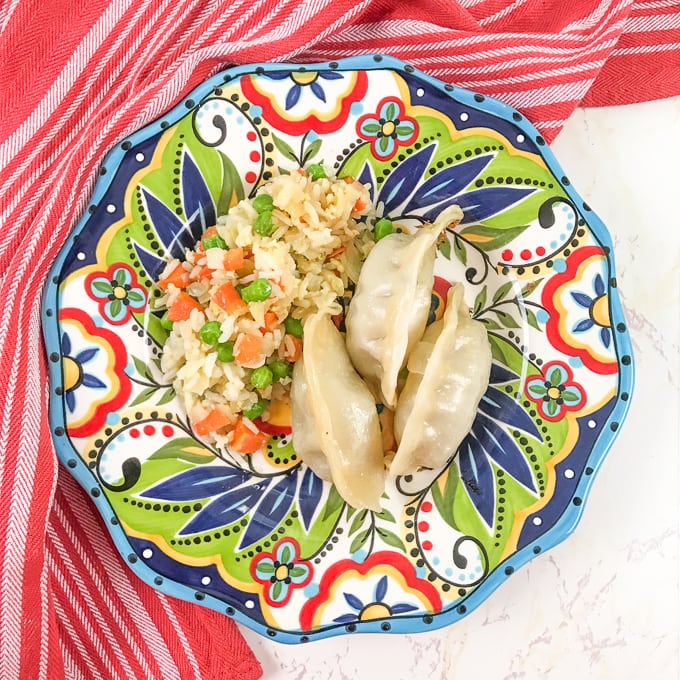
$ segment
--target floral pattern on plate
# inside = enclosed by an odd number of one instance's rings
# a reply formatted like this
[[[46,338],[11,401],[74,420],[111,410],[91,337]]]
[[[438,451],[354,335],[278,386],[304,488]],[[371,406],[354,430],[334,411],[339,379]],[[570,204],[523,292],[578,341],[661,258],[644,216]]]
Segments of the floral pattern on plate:
[[[516,568],[569,535],[582,511],[585,494],[624,417],[632,386],[632,355],[616,288],[610,240],[602,224],[567,182],[539,134],[519,113],[500,103],[438,82],[391,58],[366,57],[312,66],[278,64],[237,67],[214,77],[161,119],[124,140],[104,161],[90,208],[54,265],[44,299],[43,321],[50,365],[51,420],[59,458],[93,496],[122,554],[145,581],[171,594],[217,609],[277,640],[295,642],[352,632],[412,632],[455,622],[489,596]],[[462,281],[472,316],[487,326],[494,361],[489,385],[470,432],[447,465],[389,481],[380,513],[354,509],[297,459],[288,408],[261,425],[269,440],[256,455],[221,455],[198,438],[159,367],[165,331],[151,303],[160,293],[154,282],[168,260],[194,245],[204,229],[273,175],[319,161],[340,176],[352,175],[367,185],[378,212],[408,230],[417,229],[454,202],[463,207],[464,219],[439,245],[429,322],[441,318],[450,281]]]

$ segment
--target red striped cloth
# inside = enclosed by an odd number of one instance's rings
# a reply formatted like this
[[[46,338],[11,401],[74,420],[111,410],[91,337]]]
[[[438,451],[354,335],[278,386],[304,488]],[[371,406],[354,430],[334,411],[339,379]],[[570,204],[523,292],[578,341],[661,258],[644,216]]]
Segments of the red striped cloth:
[[[231,63],[277,60],[318,61],[376,51],[396,56],[441,79],[500,98],[521,109],[550,141],[577,104],[617,104],[680,94],[680,6],[677,0],[583,0],[571,3],[560,0],[424,0],[420,2],[377,0],[191,0],[4,0],[0,5],[0,402],[0,672],[1,678],[258,678],[260,669],[232,621],[208,610],[160,595],[140,582],[122,563],[88,499],[56,462],[46,418],[47,396],[45,361],[40,335],[40,297],[47,269],[82,212],[93,187],[97,164],[108,148],[176,103],[202,80]]]

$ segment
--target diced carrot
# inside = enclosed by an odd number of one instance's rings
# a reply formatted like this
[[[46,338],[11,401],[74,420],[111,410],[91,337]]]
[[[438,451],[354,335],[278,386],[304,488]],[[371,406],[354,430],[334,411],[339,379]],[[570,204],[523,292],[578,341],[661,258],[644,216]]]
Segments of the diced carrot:
[[[350,184],[354,183],[355,179],[350,175],[343,177],[343,181],[348,184]]]
[[[234,346],[234,360],[236,364],[241,365],[251,363],[256,360],[261,351],[263,337],[258,334],[252,333],[239,335]]]
[[[297,168],[296,171],[299,174],[303,177],[306,176],[305,170],[301,168]]]
[[[231,443],[231,448],[242,454],[253,453],[262,447],[268,439],[268,436],[260,432],[255,433],[246,425],[242,418],[239,418],[233,430],[233,435]]]
[[[189,319],[192,310],[197,309],[202,311],[203,308],[200,303],[185,292],[180,292],[175,299],[175,300],[169,308],[167,314],[167,318],[172,321],[181,321]]]
[[[198,435],[203,436],[213,433],[230,425],[232,421],[229,416],[219,409],[215,408],[210,411],[203,419],[194,424],[194,429]]]
[[[181,263],[177,263],[176,265],[168,275],[159,280],[158,284],[162,289],[166,290],[171,283],[178,288],[185,288],[190,282],[189,272],[185,270]]]
[[[361,198],[357,199],[354,205],[353,210],[355,212],[360,212],[364,210],[367,206],[366,202],[362,199]]]
[[[328,256],[328,260],[334,257],[336,257],[342,254],[346,251],[346,246],[340,246],[332,251]]]
[[[271,311],[264,312],[264,326],[259,329],[263,332],[271,331],[275,328],[278,323],[278,316],[275,312]]]
[[[215,270],[210,268],[206,266],[202,266],[199,270],[195,278],[198,280],[209,280],[212,276]]]
[[[244,252],[242,246],[228,250],[225,254],[223,260],[223,266],[226,271],[235,271],[242,268],[244,265]]]
[[[247,310],[247,305],[241,298],[238,292],[230,282],[224,282],[213,294],[211,300],[229,314],[236,315],[243,313]]]
[[[303,344],[302,339],[287,333],[284,339],[284,355],[287,360],[291,362],[297,361],[301,357]]]

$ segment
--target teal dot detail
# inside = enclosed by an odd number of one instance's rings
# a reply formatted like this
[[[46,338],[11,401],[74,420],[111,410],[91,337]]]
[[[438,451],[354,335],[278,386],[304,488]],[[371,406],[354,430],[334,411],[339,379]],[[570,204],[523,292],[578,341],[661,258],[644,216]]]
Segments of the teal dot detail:
[[[364,550],[358,550],[351,555],[351,559],[355,562],[359,564],[363,563],[367,557],[368,555],[366,551]]]
[[[319,590],[319,585],[316,583],[309,583],[303,590],[303,594],[308,598],[313,598],[318,594]]]
[[[568,364],[573,368],[581,368],[583,365],[582,359],[579,357],[570,357],[568,360]]]
[[[102,327],[104,324],[103,318],[101,316],[97,315],[93,315],[91,318],[93,322],[96,327]]]
[[[252,105],[250,109],[250,113],[251,113],[253,117],[261,117],[263,112],[263,111],[261,107],[256,105]],[[308,139],[311,139],[311,132],[308,136]]]
[[[422,567],[416,567],[415,571],[416,573],[417,578],[422,579],[426,577],[426,573],[427,573],[425,568],[421,566]]]
[[[565,259],[561,258],[555,260],[553,266],[554,271],[559,272],[557,273],[562,273],[566,271],[567,265]]]
[[[350,107],[350,113],[357,115],[357,114],[361,114],[364,110],[363,104],[360,102],[353,102]]]
[[[317,132],[313,130],[310,130],[307,134],[307,141],[312,142],[319,138],[319,136]]]
[[[118,423],[120,420],[120,415],[117,413],[113,413],[111,412],[107,414],[106,419],[106,423],[110,425],[114,425]]]
[[[544,309],[540,309],[536,311],[536,317],[538,322],[541,323],[547,323],[550,317],[549,313],[545,310]]]

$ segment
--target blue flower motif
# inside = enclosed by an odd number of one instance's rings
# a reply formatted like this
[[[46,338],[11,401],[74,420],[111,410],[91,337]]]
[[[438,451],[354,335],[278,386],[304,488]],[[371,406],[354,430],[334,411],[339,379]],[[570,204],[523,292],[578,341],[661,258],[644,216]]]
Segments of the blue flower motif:
[[[378,206],[382,205],[382,215],[396,221],[405,222],[414,219],[417,223],[432,222],[445,209],[454,204],[460,205],[464,215],[461,225],[472,224],[486,220],[524,200],[536,191],[535,187],[501,186],[487,186],[469,189],[495,157],[493,152],[485,153],[460,160],[430,175],[428,170],[437,145],[430,144],[407,157],[394,168],[382,184],[378,183],[370,165],[366,162],[357,179],[364,184],[368,184],[372,201]]]
[[[94,358],[99,353],[99,348],[94,347],[81,350],[75,356],[71,356],[72,344],[68,334],[64,332],[61,337],[62,364],[64,375],[64,399],[69,410],[72,414],[76,409],[75,390],[81,386],[97,389],[103,389],[107,387],[100,379],[86,371],[83,366]]]
[[[407,146],[415,140],[418,134],[418,125],[415,119],[405,115],[401,102],[397,99],[388,96],[380,102],[377,114],[361,116],[357,123],[357,131],[360,137],[370,141],[374,156],[382,160],[387,160],[393,157],[399,145]]]
[[[471,430],[458,449],[457,461],[464,490],[488,527],[493,527],[496,500],[494,475],[491,463],[498,466],[533,494],[537,493],[536,483],[529,463],[515,439],[508,434],[508,429],[520,430],[542,441],[541,435],[533,421],[520,404],[508,395],[499,385],[519,379],[515,373],[493,362],[489,386],[478,407],[478,411]]]
[[[260,541],[271,532],[288,514],[295,502],[303,525],[308,531],[323,494],[323,482],[308,468],[297,467],[282,474],[269,477],[260,477],[240,468],[221,461],[217,464],[205,464],[176,473],[140,493],[141,497],[169,501],[195,501],[209,499],[203,506],[178,532],[182,536],[209,531],[232,524],[248,516],[247,524],[242,532],[239,548],[244,548]]]
[[[300,99],[304,88],[309,88],[316,98],[325,103],[326,97],[320,80],[328,80],[326,81],[341,79],[342,75],[334,71],[326,70],[308,71],[278,72],[268,73],[267,77],[274,80],[284,80],[289,78],[293,84],[286,96],[285,103],[286,112],[294,107]]]
[[[373,593],[373,599],[365,604],[359,597],[351,593],[343,592],[343,596],[346,602],[353,611],[336,617],[333,621],[339,623],[347,623],[355,621],[363,621],[384,618],[413,611],[418,608],[414,605],[402,602],[388,603],[386,599],[388,587],[388,577],[384,574],[376,584]]]
[[[611,332],[611,322],[608,303],[608,297],[604,281],[598,272],[592,279],[592,289],[594,294],[576,291],[571,291],[571,297],[579,307],[586,310],[588,316],[574,324],[571,332],[578,333],[584,333],[596,326],[601,327],[599,332],[602,343],[606,348],[610,347],[612,339]]]

